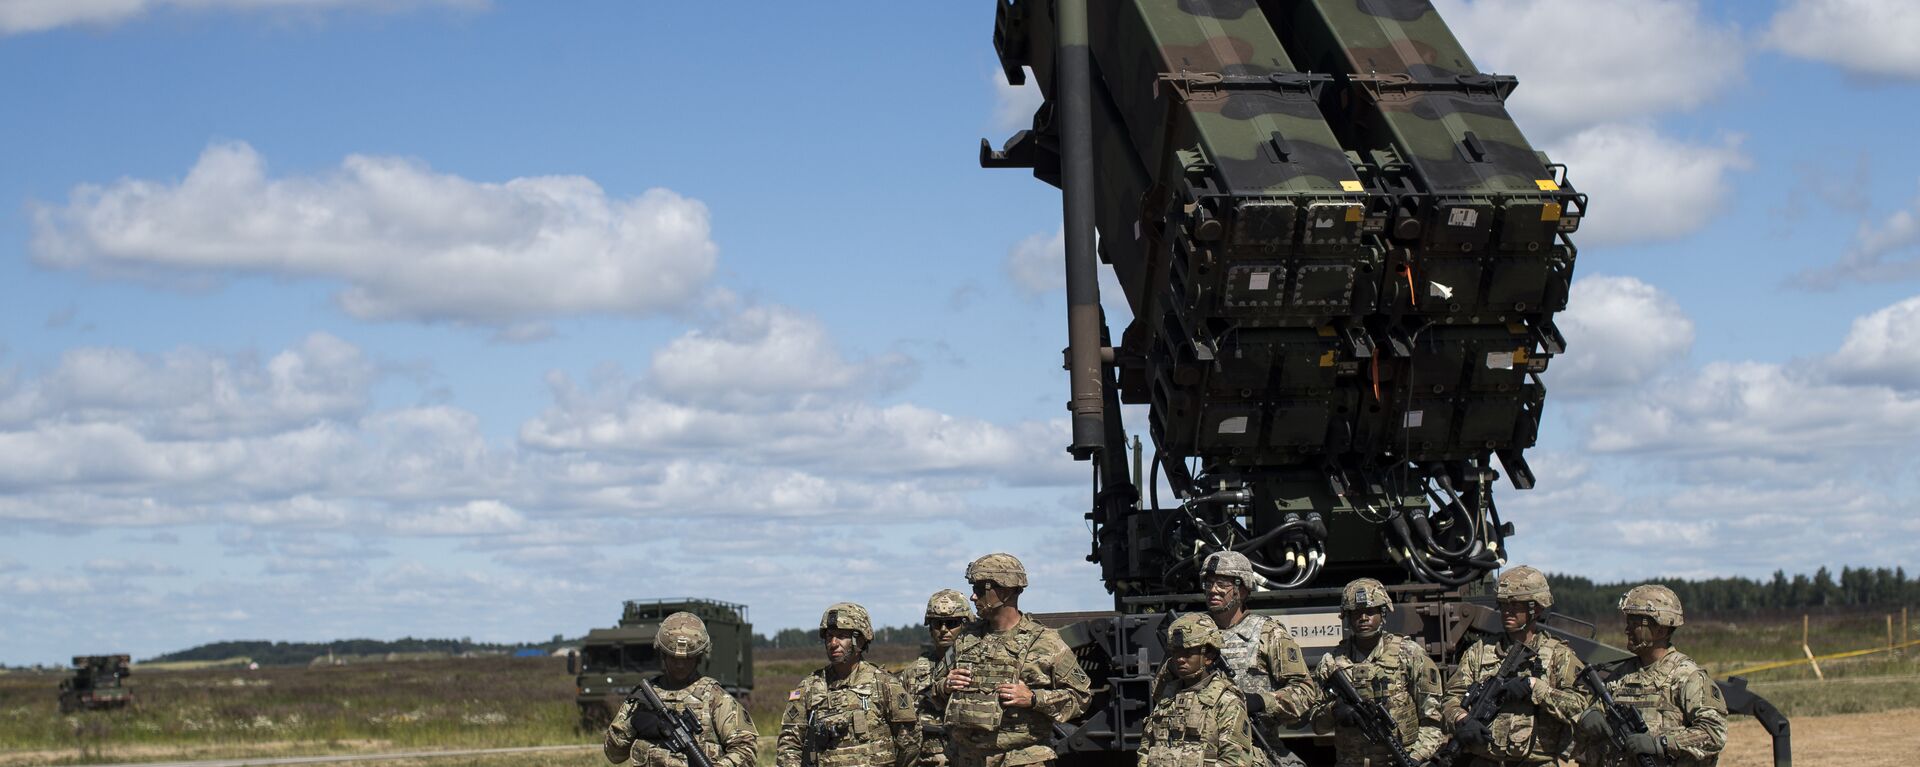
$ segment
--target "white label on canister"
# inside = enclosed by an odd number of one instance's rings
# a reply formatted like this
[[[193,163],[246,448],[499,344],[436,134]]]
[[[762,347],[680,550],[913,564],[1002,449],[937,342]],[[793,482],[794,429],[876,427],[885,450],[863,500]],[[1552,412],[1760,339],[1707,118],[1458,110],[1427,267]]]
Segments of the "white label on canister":
[[[1247,416],[1237,416],[1224,419],[1220,422],[1218,429],[1218,433],[1223,434],[1244,434],[1247,430],[1249,419]]]

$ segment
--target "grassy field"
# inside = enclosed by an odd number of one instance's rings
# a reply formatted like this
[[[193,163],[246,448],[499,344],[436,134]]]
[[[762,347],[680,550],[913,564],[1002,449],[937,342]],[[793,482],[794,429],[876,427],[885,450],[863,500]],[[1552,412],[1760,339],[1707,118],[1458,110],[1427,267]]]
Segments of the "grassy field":
[[[604,765],[597,747],[601,734],[576,731],[572,681],[561,660],[493,658],[434,660],[304,668],[137,670],[130,682],[140,703],[127,710],[61,716],[56,707],[57,674],[0,674],[0,767],[142,761],[575,744],[577,750],[492,757],[456,757],[384,763],[394,765]],[[1817,682],[1805,665],[1749,675],[1754,688],[1791,717],[1920,709],[1920,652],[1894,657],[1879,655],[1821,664],[1829,680]],[[1797,656],[1801,626],[1797,615],[1764,620],[1690,622],[1679,637],[1682,648],[1716,672]],[[748,706],[762,738],[762,762],[771,765],[771,743],[790,688],[824,661],[816,648],[761,651],[755,667],[757,690]],[[1816,618],[1814,652],[1827,653],[1885,644],[1884,618],[1875,615]],[[874,660],[894,669],[906,665],[918,648],[879,645]]]

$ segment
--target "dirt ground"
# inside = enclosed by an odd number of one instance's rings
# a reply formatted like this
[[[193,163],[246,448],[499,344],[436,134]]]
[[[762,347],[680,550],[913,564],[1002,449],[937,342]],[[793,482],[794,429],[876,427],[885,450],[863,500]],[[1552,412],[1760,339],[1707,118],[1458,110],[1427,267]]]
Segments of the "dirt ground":
[[[1820,767],[1845,765],[1849,767],[1904,767],[1920,760],[1920,709],[1902,709],[1884,712],[1795,718],[1792,723],[1794,767]],[[1735,722],[1729,733],[1729,745],[1719,762],[1720,767],[1771,767],[1770,738],[1755,720],[1744,718]]]

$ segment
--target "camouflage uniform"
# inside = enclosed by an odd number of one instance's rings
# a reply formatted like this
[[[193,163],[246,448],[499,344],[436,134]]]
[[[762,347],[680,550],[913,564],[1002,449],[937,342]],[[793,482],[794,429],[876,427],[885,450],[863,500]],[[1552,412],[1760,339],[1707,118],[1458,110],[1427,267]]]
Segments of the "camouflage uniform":
[[[1396,732],[1411,759],[1418,762],[1431,756],[1443,740],[1439,724],[1439,703],[1441,685],[1437,668],[1418,644],[1408,638],[1382,631],[1373,650],[1362,657],[1351,635],[1320,659],[1313,674],[1323,690],[1334,671],[1345,668],[1347,677],[1365,699],[1379,700],[1395,724]],[[1339,725],[1333,713],[1334,698],[1328,695],[1315,708],[1312,722],[1315,733],[1334,733],[1338,767],[1391,764],[1387,747],[1369,742],[1359,729]],[[1343,611],[1391,604],[1382,585],[1372,579],[1359,579],[1348,585],[1343,596]]]
[[[934,679],[943,680],[953,668],[969,669],[974,677],[970,689],[951,693],[944,684],[934,684],[935,700],[943,708],[948,729],[948,759],[952,767],[1009,767],[1048,763],[1056,757],[1051,745],[1054,725],[1070,721],[1084,711],[1091,697],[1090,681],[1059,634],[1024,615],[1016,625],[1004,631],[994,631],[986,615],[963,628],[951,653],[934,669]],[[974,562],[967,570],[969,582],[991,581],[1012,588],[1024,588],[1028,582],[1019,561],[1008,554],[990,554]],[[1002,707],[994,690],[998,684],[1021,681],[1033,692],[1032,708]]]
[[[1169,660],[1164,670],[1167,683],[1156,687],[1151,710],[1141,726],[1141,742],[1138,754],[1138,767],[1250,767],[1259,764],[1242,691],[1218,668],[1210,668],[1191,682],[1180,680],[1171,668],[1173,661]],[[1204,614],[1189,614],[1175,621],[1169,632],[1169,654],[1198,647],[1220,649],[1222,637],[1211,617]]]
[[[1465,747],[1462,751],[1473,756],[1472,765],[1544,765],[1566,757],[1572,745],[1572,724],[1592,702],[1577,686],[1582,663],[1567,644],[1536,630],[1527,646],[1536,651],[1539,675],[1534,667],[1522,668],[1518,676],[1538,678],[1527,700],[1507,699],[1489,726],[1490,742]],[[1442,721],[1450,723],[1463,708],[1466,691],[1474,684],[1494,675],[1515,644],[1505,633],[1498,640],[1478,640],[1460,657],[1459,664],[1447,683],[1442,708]],[[1553,603],[1543,574],[1531,567],[1521,566],[1502,573],[1495,589],[1500,602],[1528,601],[1546,609]]]
[[[945,752],[946,729],[942,710],[934,703],[934,687],[938,681],[933,672],[945,654],[945,648],[934,647],[917,657],[900,673],[900,680],[916,703],[919,713],[922,735],[919,764],[923,767],[944,767],[948,761]],[[964,594],[948,588],[935,593],[929,600],[925,614],[927,622],[939,619],[973,619]]]
[[[1308,716],[1318,694],[1299,646],[1279,619],[1268,615],[1248,614],[1233,626],[1221,629],[1221,659],[1230,678],[1243,693],[1263,698],[1263,711],[1256,719],[1263,728],[1297,724]],[[1203,574],[1235,577],[1250,592],[1258,577],[1244,555],[1236,552],[1219,552],[1209,556],[1203,566]]]
[[[891,674],[862,659],[841,679],[829,680],[831,666],[814,671],[789,694],[776,745],[777,767],[800,767],[804,764],[826,767],[908,767],[918,758],[920,738],[916,707],[903,685]],[[818,631],[824,643],[831,628],[854,631],[863,650],[873,637],[870,618],[863,607],[850,603],[836,603],[824,613]]]
[[[1616,702],[1635,708],[1662,752],[1655,761],[1675,767],[1714,767],[1726,741],[1726,705],[1723,697],[1708,673],[1685,654],[1671,648],[1662,658],[1644,667],[1637,658],[1621,661],[1607,669],[1618,674],[1606,684]],[[1619,607],[1622,614],[1650,616],[1657,624],[1677,629],[1684,621],[1678,596],[1662,585],[1644,585],[1629,591]],[[1590,767],[1637,767],[1633,757],[1619,752],[1607,738],[1582,734],[1578,763]],[[1581,730],[1587,730],[1586,719],[1599,715],[1597,710],[1584,715]]]
[[[700,677],[685,686],[676,688],[656,680],[656,690],[663,705],[675,712],[691,712],[699,726],[697,741],[716,767],[751,767],[755,764],[757,733],[747,710],[714,680],[707,677]],[[656,742],[633,736],[631,718],[638,701],[628,700],[614,716],[605,736],[602,750],[607,759],[614,764],[630,763],[642,767],[685,767],[687,760]],[[663,621],[654,642],[657,653],[677,657],[694,657],[705,654],[712,646],[703,622],[691,613],[680,612],[669,616]]]
[[[825,668],[811,673],[789,696],[789,702],[782,721],[776,749],[777,767],[800,767],[803,763],[829,767],[861,767],[885,765],[909,766],[918,758],[920,737],[916,709],[908,692],[894,676],[867,661],[859,661],[849,675],[837,681],[827,681]],[[816,727],[838,733],[824,742],[811,742],[810,734]],[[803,760],[803,752],[811,752],[811,762]]]

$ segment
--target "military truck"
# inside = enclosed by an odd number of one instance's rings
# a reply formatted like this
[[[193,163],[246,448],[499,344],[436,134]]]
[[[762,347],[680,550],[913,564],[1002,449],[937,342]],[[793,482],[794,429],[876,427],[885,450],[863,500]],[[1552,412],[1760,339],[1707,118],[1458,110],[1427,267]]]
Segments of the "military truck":
[[[123,683],[129,674],[130,655],[116,655],[74,656],[72,660],[73,670],[71,676],[60,683],[58,698],[59,711],[63,714],[85,711],[125,707],[133,702],[133,691]]]
[[[1488,589],[1515,530],[1494,503],[1497,479],[1528,490],[1536,480],[1522,453],[1536,441],[1547,391],[1541,376],[1566,344],[1553,319],[1567,305],[1587,198],[1523,133],[1505,108],[1517,79],[1481,71],[1427,0],[995,0],[994,45],[1008,83],[1022,85],[1030,73],[1044,98],[1030,125],[999,146],[980,141],[981,166],[1024,169],[1063,192],[1071,455],[1093,463],[1088,561],[1098,563],[1114,609],[1055,618],[1097,686],[1090,715],[1067,731],[1057,747],[1066,763],[1120,763],[1136,745],[1153,669],[1164,659],[1159,630],[1175,612],[1200,609],[1199,565],[1210,552],[1238,550],[1273,584],[1249,605],[1283,617],[1313,661],[1340,641],[1339,587],[1357,576],[1381,579],[1397,601],[1388,629],[1416,638],[1445,669],[1474,638],[1501,631]],[[1731,709],[1757,715],[1774,736],[1777,765],[1788,763],[1786,719],[1735,681],[1721,684]],[[1115,343],[1099,299],[1099,264],[1111,267],[1133,316]],[[1591,662],[1624,655],[1593,640],[1593,627],[1555,618],[1547,622]],[[1144,405],[1152,458],[1144,470],[1138,440],[1129,461],[1122,404]],[[1291,732],[1294,749],[1324,759],[1327,739]]]
[[[671,613],[686,611],[703,619],[714,645],[699,668],[699,674],[711,677],[744,703],[749,700],[753,682],[752,630],[746,605],[707,599],[626,600],[617,626],[590,630],[578,651],[569,655],[567,672],[576,676],[576,701],[579,711],[579,727],[588,733],[604,729],[640,679],[654,680],[663,670],[653,645],[659,624]]]

